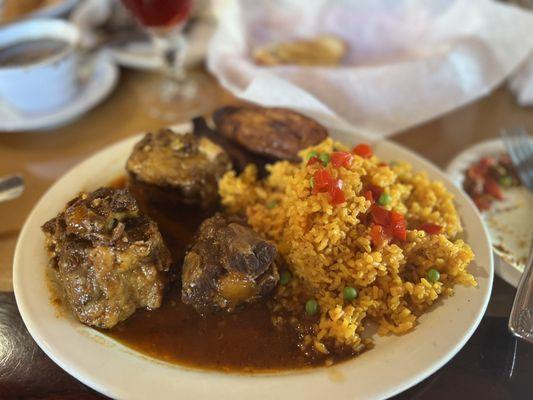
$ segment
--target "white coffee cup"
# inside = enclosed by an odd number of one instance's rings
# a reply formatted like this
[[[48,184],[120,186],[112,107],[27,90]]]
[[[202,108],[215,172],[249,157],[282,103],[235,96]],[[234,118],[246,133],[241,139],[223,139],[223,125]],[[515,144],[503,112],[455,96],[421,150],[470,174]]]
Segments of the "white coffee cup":
[[[78,28],[74,25],[58,19],[36,19],[13,24],[0,29],[0,49],[18,43],[33,40],[51,39],[64,41],[66,45],[62,50],[36,62],[17,66],[0,66],[0,99],[10,104],[20,111],[31,113],[38,113],[56,109],[73,98],[77,90],[78,50],[80,35]]]

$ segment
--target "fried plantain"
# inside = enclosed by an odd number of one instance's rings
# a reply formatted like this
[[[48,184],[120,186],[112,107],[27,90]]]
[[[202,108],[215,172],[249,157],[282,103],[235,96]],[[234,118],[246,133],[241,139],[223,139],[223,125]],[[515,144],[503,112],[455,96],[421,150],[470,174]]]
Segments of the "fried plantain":
[[[222,135],[246,148],[255,154],[276,159],[289,160],[295,162],[299,161],[298,151],[319,143],[329,136],[325,127],[313,120],[296,112],[281,108],[266,108],[255,106],[227,106],[214,111],[213,118],[217,128]]]

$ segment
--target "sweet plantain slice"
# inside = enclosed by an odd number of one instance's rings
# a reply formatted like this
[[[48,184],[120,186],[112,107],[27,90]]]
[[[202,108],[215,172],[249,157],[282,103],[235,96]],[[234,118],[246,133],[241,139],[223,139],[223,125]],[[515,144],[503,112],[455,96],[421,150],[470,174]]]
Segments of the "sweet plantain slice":
[[[255,106],[227,106],[216,110],[213,116],[217,129],[222,135],[246,148],[256,154],[268,157],[293,161],[298,161],[298,152],[310,146],[318,144],[328,136],[326,128],[309,118],[291,110],[279,108],[266,108]]]

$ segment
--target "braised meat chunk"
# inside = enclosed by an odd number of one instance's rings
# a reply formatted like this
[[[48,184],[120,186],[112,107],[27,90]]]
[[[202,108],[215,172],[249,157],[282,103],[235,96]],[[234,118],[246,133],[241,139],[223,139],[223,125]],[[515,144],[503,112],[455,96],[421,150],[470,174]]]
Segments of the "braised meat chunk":
[[[164,243],[156,224],[140,212],[136,202],[127,189],[116,189],[102,188],[90,193],[81,194],[68,203],[66,209],[56,217],[45,223],[42,228],[46,236],[46,241],[51,257],[51,266],[56,269],[58,281],[64,292],[64,296],[78,319],[88,325],[101,328],[110,328],[132,315],[137,308],[158,308],[161,303],[171,261],[169,252]]]
[[[229,139],[238,143],[256,154],[277,159],[283,159],[297,162],[299,159],[297,153],[301,150],[319,143],[329,136],[326,128],[315,121],[296,112],[287,109],[277,108],[265,108],[254,106],[244,106],[240,107],[228,106],[219,109],[213,114],[213,118],[219,132]]]
[[[243,304],[253,302],[265,296],[274,289],[279,279],[276,262],[277,251],[274,245],[263,238],[240,220],[219,213],[202,223],[184,260],[182,275],[182,301],[193,306],[201,313],[220,310],[231,311]]]
[[[168,129],[163,129],[156,134],[148,133],[135,147],[127,162],[126,168],[134,183],[138,183],[150,194],[152,199],[160,202],[193,205],[198,205],[205,209],[213,207],[218,202],[218,181],[231,167],[231,162],[225,151],[221,147],[204,137],[197,137],[192,134],[178,134]]]

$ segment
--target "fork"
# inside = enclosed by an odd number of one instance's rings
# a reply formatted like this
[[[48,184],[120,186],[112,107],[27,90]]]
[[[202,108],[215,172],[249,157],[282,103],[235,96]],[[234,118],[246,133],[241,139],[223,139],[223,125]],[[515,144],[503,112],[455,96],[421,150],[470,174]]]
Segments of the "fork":
[[[533,144],[525,128],[523,127],[516,127],[502,130],[501,134],[505,147],[518,174],[522,182],[529,190],[533,190]]]
[[[508,325],[510,331],[516,336],[533,344],[533,258],[533,246],[531,246],[529,256],[523,273],[520,279],[511,312]]]
[[[514,335],[527,341],[533,344],[533,245],[531,245],[528,259],[523,273],[520,279],[511,312],[508,325],[510,330]],[[504,144],[514,166],[522,182],[529,190],[533,190],[533,146],[526,130],[522,127],[503,130],[502,135]]]

